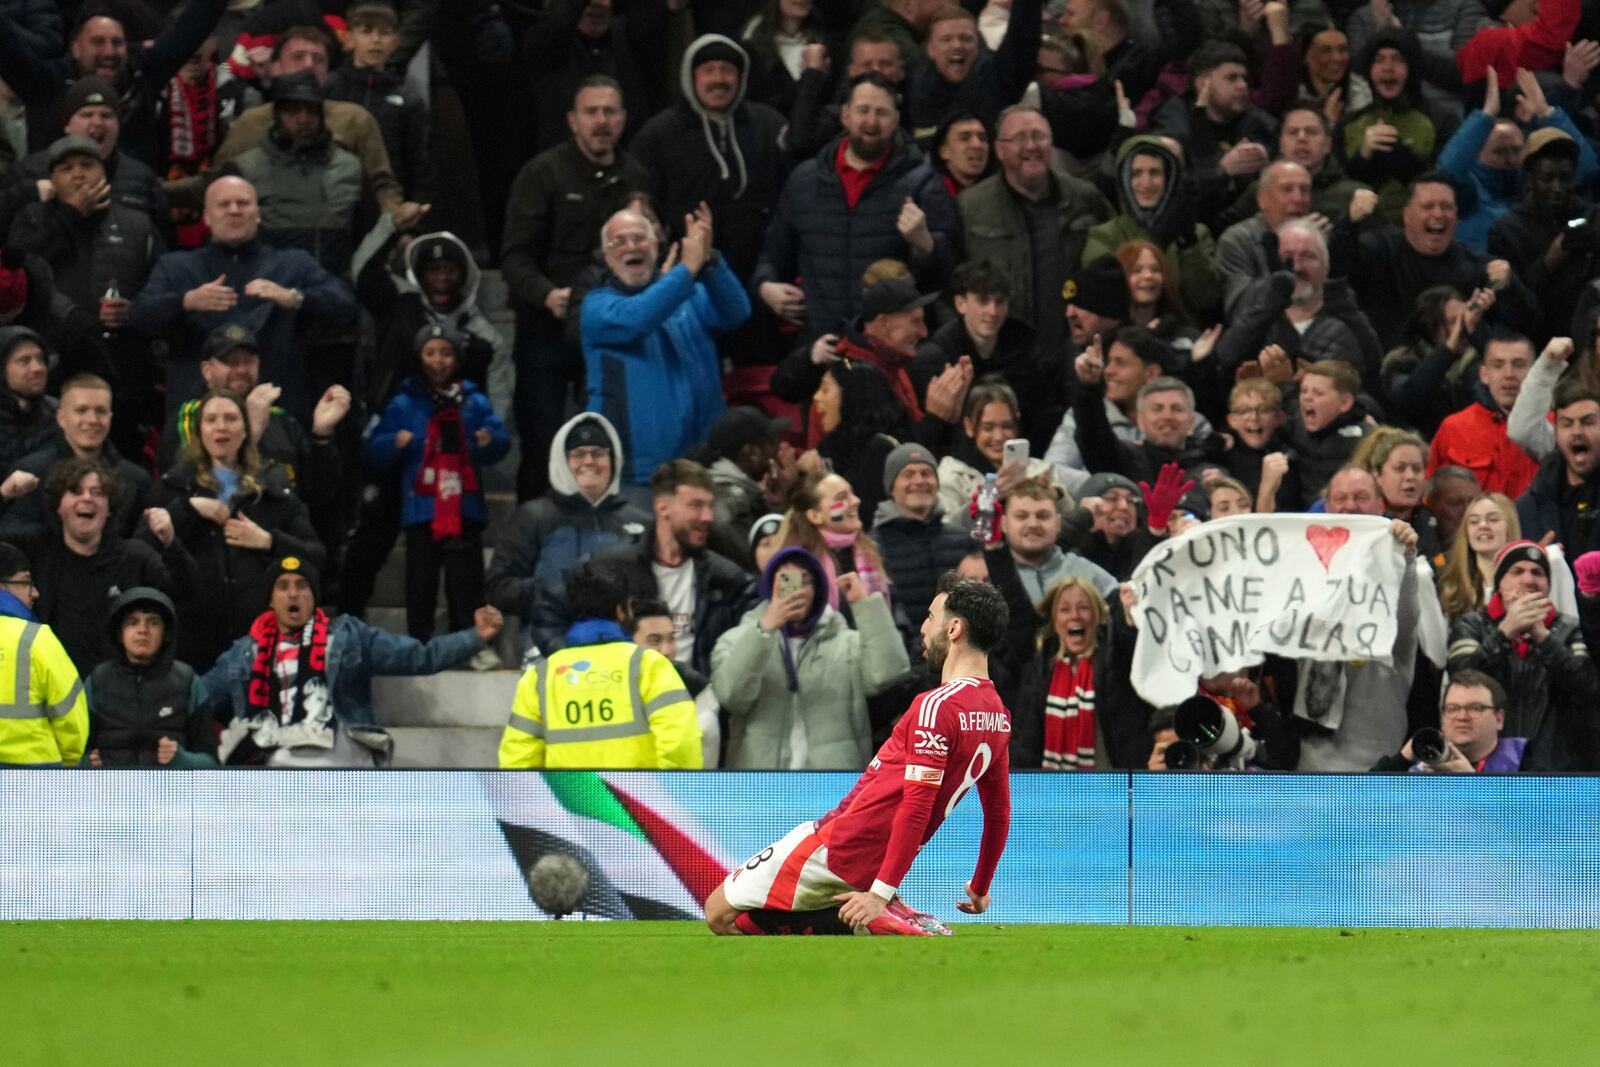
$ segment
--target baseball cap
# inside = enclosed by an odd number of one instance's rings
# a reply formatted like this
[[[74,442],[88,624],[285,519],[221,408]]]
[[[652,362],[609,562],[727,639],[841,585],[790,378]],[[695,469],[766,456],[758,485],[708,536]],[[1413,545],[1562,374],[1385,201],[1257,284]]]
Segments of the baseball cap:
[[[898,278],[890,278],[876,283],[863,294],[861,318],[862,322],[869,322],[880,316],[899,313],[928,306],[938,298],[938,294],[921,294],[910,280]]]

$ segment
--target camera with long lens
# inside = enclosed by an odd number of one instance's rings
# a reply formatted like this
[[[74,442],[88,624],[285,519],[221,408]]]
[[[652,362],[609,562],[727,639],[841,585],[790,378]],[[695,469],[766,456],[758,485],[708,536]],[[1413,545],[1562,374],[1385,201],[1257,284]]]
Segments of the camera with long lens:
[[[1168,770],[1203,770],[1203,756],[1199,748],[1192,742],[1180,739],[1169,744],[1163,754],[1165,766]]]
[[[1411,743],[1413,756],[1420,762],[1432,766],[1438,766],[1448,761],[1448,745],[1442,731],[1436,728],[1429,727],[1419,730],[1413,737]]]
[[[1198,767],[1202,757],[1209,757],[1214,768],[1240,770],[1256,756],[1258,745],[1248,730],[1241,728],[1230,710],[1212,699],[1197,695],[1186,700],[1174,710],[1174,725],[1179,741],[1168,747],[1166,756],[1168,769],[1190,769]],[[1183,761],[1193,758],[1193,762],[1174,767],[1173,758]],[[1181,745],[1187,745],[1174,757],[1173,750]]]

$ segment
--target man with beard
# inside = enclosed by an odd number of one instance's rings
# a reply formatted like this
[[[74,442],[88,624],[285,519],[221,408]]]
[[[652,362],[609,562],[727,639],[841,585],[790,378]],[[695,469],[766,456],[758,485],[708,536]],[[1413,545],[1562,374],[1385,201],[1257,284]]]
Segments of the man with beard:
[[[1004,110],[996,127],[996,150],[1002,170],[962,193],[959,202],[966,254],[969,259],[988,257],[1011,263],[1015,282],[1010,313],[1035,328],[1041,353],[1054,353],[1060,344],[1065,304],[1061,279],[1078,271],[1089,228],[1113,217],[1111,205],[1093,185],[1052,167],[1052,132],[1042,113],[1020,104]],[[1126,278],[1120,282],[1126,303]]]
[[[1533,297],[1505,259],[1493,258],[1471,250],[1456,240],[1457,210],[1455,190],[1449,175],[1431,170],[1412,180],[1402,213],[1402,227],[1398,230],[1377,225],[1371,193],[1357,193],[1347,223],[1333,229],[1332,262],[1344,266],[1365,312],[1386,350],[1402,343],[1416,298],[1424,290],[1442,284],[1467,294],[1484,285],[1496,291],[1496,300],[1488,315],[1519,332],[1532,333],[1535,316]]]
[[[1014,0],[1003,40],[992,53],[980,44],[976,17],[970,12],[953,4],[939,8],[931,17],[925,49],[928,61],[913,71],[906,83],[906,120],[914,138],[925,146],[944,120],[961,111],[975,112],[987,125],[993,123],[1003,109],[1018,101],[1032,79],[1041,36],[1041,0]]]
[[[325,123],[323,95],[312,72],[303,71],[281,77],[273,83],[273,124],[264,140],[237,159],[238,173],[255,187],[260,205],[262,238],[276,248],[298,248],[314,256],[325,270],[340,277],[349,275],[354,250],[356,213],[364,194],[364,177],[358,158],[335,143]]]
[[[1306,216],[1319,226],[1326,223],[1325,219],[1310,215],[1311,180],[1307,169],[1296,162],[1280,160],[1267,168],[1256,189],[1257,213],[1228,228],[1218,240],[1216,269],[1223,281],[1225,318],[1232,321],[1245,288],[1254,281],[1268,276],[1275,268],[1272,250],[1273,235],[1285,222]]]
[[[897,892],[918,853],[969,789],[976,785],[983,810],[983,830],[976,869],[958,909],[979,915],[990,906],[989,884],[1004,848],[1010,817],[1009,765],[1010,715],[990,680],[989,657],[1005,638],[1009,613],[1004,597],[992,586],[946,573],[922,625],[923,654],[943,684],[916,697],[859,780],[834,811],[819,820],[807,820],[731,874],[705,901],[706,924],[718,935],[851,934],[930,936],[951,934],[949,927],[908,907]]]
[[[40,336],[24,326],[0,326],[0,361],[4,368],[3,386],[0,390],[0,471],[9,472],[18,460],[44,445],[55,429],[56,401],[46,395],[49,361]]]
[[[1264,347],[1277,345],[1291,361],[1301,358],[1313,362],[1325,359],[1341,359],[1354,365],[1364,380],[1375,380],[1382,354],[1376,333],[1356,302],[1345,279],[1328,279],[1329,252],[1321,231],[1308,217],[1288,221],[1276,230],[1277,254],[1283,268],[1251,282],[1240,294],[1228,327],[1216,344],[1215,367],[1229,379],[1243,362],[1257,358]]]
[[[202,249],[164,254],[129,313],[129,326],[150,336],[163,335],[173,338],[173,351],[167,367],[166,395],[169,411],[191,396],[200,379],[198,366],[205,339],[218,327],[236,322],[253,332],[261,349],[263,377],[283,388],[282,406],[300,419],[310,415],[304,333],[310,321],[345,327],[356,319],[357,305],[347,284],[321,267],[307,252],[274,248],[260,240],[261,213],[254,187],[242,177],[228,176],[215,179],[206,191],[206,218],[212,238]]]
[[[861,307],[861,278],[868,265],[884,257],[908,262],[922,291],[941,289],[955,260],[957,222],[955,208],[940,178],[900,126],[900,111],[894,88],[881,76],[870,72],[853,79],[843,116],[844,134],[794,170],[784,185],[754,278],[759,296],[778,317],[798,325],[803,340],[812,340],[854,315]]]
[[[1526,536],[1537,538],[1552,532],[1570,560],[1600,548],[1600,427],[1600,396],[1587,387],[1581,377],[1573,376],[1556,389],[1554,404],[1556,452],[1545,460],[1526,493],[1517,501],[1519,521]]]
[[[1504,258],[1518,277],[1522,278],[1537,299],[1541,331],[1533,337],[1536,342],[1566,331],[1587,281],[1600,272],[1600,220],[1592,205],[1575,195],[1580,147],[1567,132],[1550,126],[1531,133],[1522,157],[1527,191],[1524,199],[1492,224],[1486,245],[1490,255]]]
[[[588,293],[582,305],[581,325],[589,393],[587,410],[604,415],[619,433],[626,458],[624,479],[643,485],[656,467],[705,440],[724,406],[719,360],[712,334],[730,332],[750,318],[750,302],[741,283],[713,247],[712,214],[704,203],[684,221],[685,238],[668,253],[659,273],[660,240],[648,218],[627,209],[612,216],[601,232],[608,282]]]
[[[744,569],[705,547],[715,516],[715,484],[703,467],[686,459],[674,459],[657,468],[650,480],[655,524],[634,542],[617,542],[595,552],[591,558],[595,569],[615,571],[626,584],[631,601],[645,598],[662,600],[671,608],[678,660],[704,675],[710,675],[711,654],[718,638],[737,623],[757,601],[754,587]],[[540,621],[545,632],[565,633],[572,620],[564,603],[556,603],[554,595],[541,592]]]

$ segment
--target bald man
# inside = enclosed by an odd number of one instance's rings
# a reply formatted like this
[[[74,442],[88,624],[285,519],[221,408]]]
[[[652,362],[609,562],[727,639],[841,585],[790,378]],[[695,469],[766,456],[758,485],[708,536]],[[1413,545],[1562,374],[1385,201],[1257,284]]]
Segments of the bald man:
[[[254,333],[261,352],[261,378],[283,388],[277,404],[304,423],[311,415],[304,333],[311,321],[344,327],[354,323],[358,307],[349,285],[326,271],[304,251],[274,249],[259,242],[260,210],[254,188],[244,179],[230,176],[214,180],[206,190],[204,216],[212,236],[200,249],[168,253],[158,260],[149,280],[130,310],[129,326],[149,336],[166,338],[173,347],[167,370],[168,415],[194,393],[201,380],[199,365],[205,338],[218,327],[237,323]]]
[[[1312,185],[1311,174],[1302,164],[1281,159],[1265,169],[1256,192],[1257,213],[1227,229],[1217,243],[1217,266],[1225,285],[1224,306],[1229,320],[1235,315],[1238,302],[1249,283],[1282,267],[1269,261],[1264,238],[1292,219],[1308,217],[1326,236],[1331,227],[1327,218],[1310,212]]]

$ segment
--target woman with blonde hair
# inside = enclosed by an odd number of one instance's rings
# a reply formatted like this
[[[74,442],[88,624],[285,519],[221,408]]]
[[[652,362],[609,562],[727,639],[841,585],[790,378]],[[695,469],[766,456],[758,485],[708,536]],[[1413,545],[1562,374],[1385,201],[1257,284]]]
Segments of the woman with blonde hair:
[[[1362,439],[1351,456],[1350,464],[1371,472],[1382,494],[1386,516],[1405,520],[1418,534],[1418,553],[1422,558],[1438,561],[1444,550],[1437,517],[1421,502],[1426,489],[1428,444],[1414,432],[1392,426],[1380,426]]]
[[[1438,584],[1439,603],[1449,619],[1482,609],[1491,597],[1496,556],[1506,544],[1521,539],[1522,533],[1515,506],[1509,498],[1499,492],[1481,492],[1471,499],[1446,556]],[[1575,583],[1560,546],[1553,544],[1545,547],[1551,566],[1550,598],[1559,613],[1578,619]]]
[[[179,628],[177,657],[203,672],[233,640],[245,634],[268,605],[271,575],[283,557],[298,557],[320,573],[326,553],[312,526],[305,505],[292,493],[286,471],[275,463],[261,460],[252,440],[245,401],[237,392],[212,389],[200,399],[195,429],[177,463],[164,474],[155,493],[171,516],[174,532],[197,562],[197,596],[176,606],[184,625]]]
[[[1013,767],[1058,770],[1130,769],[1144,766],[1151,746],[1148,721],[1151,708],[1133,692],[1130,682],[1135,634],[1127,622],[1121,603],[1113,612],[1090,579],[1067,575],[1053,584],[1035,609],[1043,621],[1034,657],[1024,667],[1014,709],[1010,758]]]

